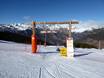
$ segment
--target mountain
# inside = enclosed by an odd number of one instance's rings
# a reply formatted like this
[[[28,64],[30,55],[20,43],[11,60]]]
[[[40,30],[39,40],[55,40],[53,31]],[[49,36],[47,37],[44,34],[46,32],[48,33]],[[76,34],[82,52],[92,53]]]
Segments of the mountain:
[[[74,33],[74,37],[75,41],[83,43],[87,43],[88,44],[93,45],[98,48],[99,46],[99,40],[101,44],[100,43],[101,48],[104,48],[104,28],[102,27],[103,28],[93,29],[89,31],[85,31],[81,33]]]
[[[22,43],[20,42],[25,43],[31,43],[31,39],[32,31],[31,32],[32,28],[31,30],[31,25],[19,24],[7,24],[9,25],[4,24],[0,24],[0,37],[1,35],[0,39],[2,40],[13,41],[18,42]],[[64,35],[68,33],[63,33],[64,30],[60,29],[60,30],[63,30],[62,31],[56,31],[58,32],[56,33],[51,33],[47,34],[46,39],[47,37],[47,44],[56,45],[61,45],[65,44],[65,39],[66,35]],[[44,26],[37,26],[36,31],[37,38],[38,40],[38,44],[44,44],[44,34],[43,34],[40,32],[44,30]],[[48,30],[50,30],[49,27]]]
[[[0,24],[0,40],[15,41],[13,42],[25,43],[30,44],[31,42],[31,37],[32,33],[31,29],[31,25],[27,24]],[[104,48],[104,28],[97,28],[99,29],[94,29],[89,31],[79,32],[81,33],[77,32],[73,32],[72,34],[74,41],[74,46],[77,47],[90,48],[94,47],[92,48],[98,48],[98,43],[100,39],[101,43],[101,48]],[[50,45],[66,45],[66,38],[68,35],[68,30],[63,28],[59,28],[57,31],[57,33],[47,33],[46,37],[47,41],[47,44]],[[38,40],[38,44],[44,44],[44,40],[45,40],[44,36],[45,35],[40,32],[43,31],[45,29],[44,26],[37,26],[36,31],[37,38]],[[48,29],[49,30],[53,27],[49,26]]]

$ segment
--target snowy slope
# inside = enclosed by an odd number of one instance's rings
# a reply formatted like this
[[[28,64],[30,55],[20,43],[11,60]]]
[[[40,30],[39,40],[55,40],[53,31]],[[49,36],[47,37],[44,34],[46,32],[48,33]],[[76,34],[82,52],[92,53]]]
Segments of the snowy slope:
[[[68,59],[61,57],[60,56],[59,52],[56,51],[57,47],[58,46],[48,46],[46,47],[42,46],[38,46],[39,49],[37,50],[40,51],[36,54],[31,54],[31,45],[20,44],[11,42],[1,41],[0,42],[0,78],[104,78],[104,50],[90,49],[75,49],[75,59],[73,60]]]

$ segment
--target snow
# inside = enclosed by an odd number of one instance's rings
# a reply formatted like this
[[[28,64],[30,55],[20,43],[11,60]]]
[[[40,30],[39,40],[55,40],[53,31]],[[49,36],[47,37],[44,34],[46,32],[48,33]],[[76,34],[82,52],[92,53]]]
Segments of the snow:
[[[0,40],[0,78],[104,78],[104,49],[100,50],[96,49],[88,49],[76,48],[75,51],[75,58],[73,60],[65,58],[66,57],[61,57],[59,53],[56,49],[59,47],[64,47],[62,46],[49,46],[45,47],[41,45],[38,46],[39,49],[38,50],[39,52],[35,54],[32,54],[31,51],[31,45],[22,44],[16,43],[11,42],[3,41]]]

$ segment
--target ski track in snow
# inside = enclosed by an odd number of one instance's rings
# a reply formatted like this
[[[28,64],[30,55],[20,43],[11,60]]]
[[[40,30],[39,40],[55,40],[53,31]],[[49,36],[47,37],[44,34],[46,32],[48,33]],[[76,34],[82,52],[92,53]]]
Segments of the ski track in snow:
[[[64,47],[62,46],[48,46],[46,47],[42,46],[37,46],[39,47],[38,51],[41,53],[32,54],[31,51],[31,45],[28,45],[16,43],[4,41],[0,41],[0,78],[104,78],[104,49],[100,50],[94,49],[83,49],[79,48],[75,49],[75,58],[73,60],[66,58],[60,56],[59,52],[58,52],[55,50],[59,47]]]

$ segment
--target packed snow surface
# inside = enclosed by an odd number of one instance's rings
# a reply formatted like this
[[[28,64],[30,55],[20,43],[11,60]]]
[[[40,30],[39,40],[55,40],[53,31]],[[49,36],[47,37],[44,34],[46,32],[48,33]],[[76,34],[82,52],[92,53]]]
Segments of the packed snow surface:
[[[79,48],[75,49],[75,53],[74,57],[75,57],[72,61],[71,59],[60,56],[59,52],[56,49],[59,47],[64,47],[62,46],[49,46],[45,47],[41,45],[38,46],[38,53],[34,54],[31,53],[31,45],[22,44],[10,42],[4,41],[0,41],[0,78],[104,78],[104,49],[100,50],[96,49],[85,49]]]

